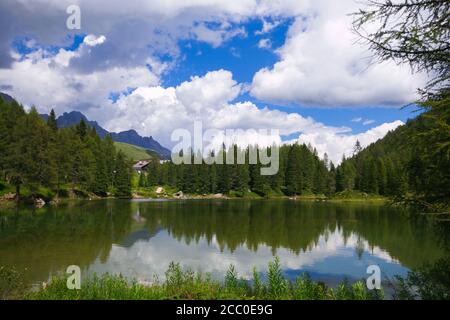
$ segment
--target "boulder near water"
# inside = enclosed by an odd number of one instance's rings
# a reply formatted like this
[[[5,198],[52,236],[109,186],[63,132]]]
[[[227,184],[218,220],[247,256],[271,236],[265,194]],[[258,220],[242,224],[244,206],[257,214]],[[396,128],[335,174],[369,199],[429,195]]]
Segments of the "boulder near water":
[[[184,198],[184,193],[181,191],[179,191],[173,195],[175,198],[180,198],[178,199]]]
[[[0,198],[0,199],[8,201],[12,201],[15,200],[17,195],[15,194],[17,193],[8,193],[6,194],[1,197]]]
[[[43,199],[39,198],[36,198],[34,202],[36,207],[36,208],[40,208],[44,207],[46,203]]]

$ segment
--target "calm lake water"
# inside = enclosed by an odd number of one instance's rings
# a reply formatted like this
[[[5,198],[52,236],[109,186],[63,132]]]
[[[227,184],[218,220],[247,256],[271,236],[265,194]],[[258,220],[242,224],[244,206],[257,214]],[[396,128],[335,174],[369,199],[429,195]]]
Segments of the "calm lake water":
[[[0,265],[14,266],[24,274],[29,284],[38,284],[63,271],[70,265],[80,265],[83,275],[98,273],[116,273],[150,282],[156,274],[161,280],[170,262],[175,261],[192,269],[211,273],[214,278],[222,279],[230,264],[234,264],[241,277],[250,278],[253,266],[262,271],[266,271],[268,262],[277,254],[287,277],[295,277],[304,272],[309,272],[313,279],[322,281],[332,286],[346,278],[352,281],[365,278],[367,266],[374,264],[380,266],[384,278],[406,274],[409,269],[437,259],[442,255],[431,219],[381,205],[314,202],[298,202],[286,200],[198,200],[176,201],[133,201],[110,200],[67,203],[56,208],[48,207],[34,212],[30,209],[0,210]]]

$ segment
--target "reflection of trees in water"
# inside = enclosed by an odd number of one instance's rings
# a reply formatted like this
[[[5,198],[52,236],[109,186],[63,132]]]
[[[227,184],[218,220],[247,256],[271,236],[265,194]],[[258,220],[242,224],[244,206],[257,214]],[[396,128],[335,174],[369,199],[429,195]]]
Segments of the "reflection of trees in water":
[[[361,260],[365,249],[365,244],[363,240],[359,235],[357,241],[357,242],[355,246],[355,251],[357,255],[359,260]]]
[[[365,240],[370,247],[379,247],[406,266],[411,268],[433,260],[442,255],[442,250],[438,247],[433,224],[425,217],[396,212],[392,208],[370,205],[280,201],[217,201],[156,202],[98,201],[73,203],[55,208],[48,207],[33,214],[30,210],[25,209],[0,215],[0,265],[28,266],[25,276],[29,278],[45,280],[49,274],[65,269],[68,265],[75,264],[85,268],[98,258],[103,262],[107,260],[113,243],[130,246],[139,240],[148,240],[162,228],[166,229],[173,237],[188,244],[205,239],[211,244],[215,238],[221,250],[233,251],[243,245],[256,252],[261,245],[269,246],[274,253],[280,248],[287,248],[296,254],[313,249],[321,238],[326,240],[332,233],[339,232],[345,242],[354,234],[361,240],[361,246],[354,249],[362,253]]]
[[[234,201],[226,201],[224,202],[197,202],[193,205],[168,202],[160,203],[156,206],[148,206],[142,203],[140,211],[146,217],[148,226],[153,229],[158,222],[176,239],[185,241],[187,243],[196,242],[205,237],[210,244],[215,238],[221,249],[233,251],[241,245],[245,245],[250,249],[256,251],[259,245],[263,244],[271,247],[275,250],[280,247],[290,248],[296,253],[313,248],[319,240],[320,235],[324,234],[330,226],[334,229],[335,223],[327,224],[328,217],[323,215],[315,216],[311,209],[299,214],[286,206],[286,202],[275,202],[277,203],[258,201],[254,202]]]
[[[43,281],[47,279],[48,275],[56,273],[73,264],[78,265],[82,268],[88,266],[97,258],[104,262],[108,257],[113,242],[120,240],[126,233],[130,225],[129,202],[116,202],[97,201],[93,202],[86,202],[72,203],[55,208],[47,207],[33,213],[28,209],[21,209],[16,212],[0,215],[0,265],[8,265],[27,268],[24,272],[25,279],[34,281],[38,279]]]
[[[450,216],[448,215],[444,215],[446,216],[442,219],[437,219],[439,220],[434,221],[434,225],[438,239],[439,246],[445,251],[447,256],[450,256]]]
[[[313,249],[318,243],[321,236],[325,239],[332,233],[339,230],[345,242],[354,234],[358,236],[360,246],[355,248],[360,256],[364,252],[364,239],[371,248],[378,247],[387,251],[392,257],[408,267],[420,266],[424,261],[432,261],[441,256],[442,252],[437,243],[433,227],[428,218],[399,211],[387,206],[356,204],[342,204],[284,201],[199,201],[195,202],[176,202],[140,203],[140,213],[147,218],[147,228],[154,229],[162,226],[176,239],[184,241],[188,244],[206,238],[209,244],[215,238],[221,250],[228,249],[232,252],[242,245],[255,252],[261,244],[271,247],[274,253],[279,248],[288,248],[297,254]]]

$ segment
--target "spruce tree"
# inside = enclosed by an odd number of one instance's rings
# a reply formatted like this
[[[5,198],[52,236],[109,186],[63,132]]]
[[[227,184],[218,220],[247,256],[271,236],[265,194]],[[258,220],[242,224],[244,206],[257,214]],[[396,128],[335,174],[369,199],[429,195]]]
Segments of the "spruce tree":
[[[377,161],[377,165],[378,189],[380,194],[383,195],[387,195],[387,194],[388,186],[387,188],[388,182],[387,173],[384,161],[381,157]]]
[[[300,167],[301,161],[301,147],[297,144],[293,144],[295,145],[290,146],[288,156],[287,166],[286,171],[286,190],[288,195],[300,195],[303,188],[302,182],[301,165]]]
[[[139,179],[138,186],[141,188],[143,188],[147,186],[146,179],[147,181],[146,176],[144,172],[141,172],[139,175]]]
[[[51,111],[47,120],[47,124],[53,132],[57,132],[58,128],[56,117],[55,113],[53,109],[51,109]]]
[[[116,158],[115,189],[115,196],[122,198],[131,198],[131,179],[130,166],[123,152],[119,151]]]

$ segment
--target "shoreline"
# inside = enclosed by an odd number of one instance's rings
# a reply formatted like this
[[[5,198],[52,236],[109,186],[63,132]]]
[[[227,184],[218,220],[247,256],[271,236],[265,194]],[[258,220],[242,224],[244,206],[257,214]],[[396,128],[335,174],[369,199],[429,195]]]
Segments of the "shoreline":
[[[36,207],[37,209],[50,206],[57,206],[60,204],[73,201],[90,201],[113,200],[166,200],[170,201],[197,200],[286,200],[304,202],[319,202],[342,203],[358,203],[362,202],[371,203],[388,203],[389,199],[381,196],[340,198],[338,197],[328,197],[321,195],[308,195],[292,197],[283,195],[262,196],[254,195],[246,195],[242,196],[218,194],[206,194],[202,195],[190,194],[183,194],[182,196],[166,195],[157,196],[135,192],[130,198],[124,198],[112,196],[102,197],[94,195],[87,197],[55,197],[50,199],[44,200],[38,197],[34,201],[30,198],[23,198],[20,200],[10,197],[0,197],[0,209],[4,209],[13,208],[19,205],[27,205]]]

